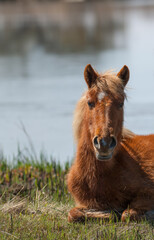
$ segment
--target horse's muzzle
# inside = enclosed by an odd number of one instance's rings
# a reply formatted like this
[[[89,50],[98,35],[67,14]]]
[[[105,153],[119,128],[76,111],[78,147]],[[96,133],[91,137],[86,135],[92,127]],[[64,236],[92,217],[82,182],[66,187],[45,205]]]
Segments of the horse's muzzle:
[[[113,152],[117,144],[116,138],[113,136],[109,137],[99,138],[97,135],[95,138],[94,136],[93,143],[96,154],[96,158],[101,161],[101,160],[105,161],[103,160],[108,160],[112,158]]]

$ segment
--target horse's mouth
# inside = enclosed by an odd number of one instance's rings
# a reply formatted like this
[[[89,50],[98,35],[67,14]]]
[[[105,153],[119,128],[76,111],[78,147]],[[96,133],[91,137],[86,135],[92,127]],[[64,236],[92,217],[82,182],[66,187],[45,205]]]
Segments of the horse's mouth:
[[[102,154],[101,152],[101,154],[98,152],[96,152],[96,156],[97,160],[102,161],[106,161],[111,159],[113,154],[113,152],[112,152],[108,154]]]

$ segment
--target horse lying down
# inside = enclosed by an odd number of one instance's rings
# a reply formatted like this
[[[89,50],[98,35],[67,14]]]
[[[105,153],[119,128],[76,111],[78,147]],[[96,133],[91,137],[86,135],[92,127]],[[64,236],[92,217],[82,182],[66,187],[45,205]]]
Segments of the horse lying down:
[[[120,216],[122,221],[126,220],[129,215],[129,220],[140,220],[146,217],[150,216],[154,217],[154,134],[145,136],[137,135],[128,130],[123,127],[123,118],[124,112],[123,107],[126,96],[125,91],[125,87],[129,79],[129,68],[125,66],[116,74],[112,72],[107,72],[103,74],[98,74],[90,64],[85,67],[84,76],[88,89],[79,100],[75,112],[73,125],[75,138],[77,143],[77,149],[75,161],[68,174],[67,180],[68,190],[72,195],[76,203],[76,207],[70,210],[68,217],[69,222],[80,221],[86,218],[109,218],[111,210],[119,217]]]

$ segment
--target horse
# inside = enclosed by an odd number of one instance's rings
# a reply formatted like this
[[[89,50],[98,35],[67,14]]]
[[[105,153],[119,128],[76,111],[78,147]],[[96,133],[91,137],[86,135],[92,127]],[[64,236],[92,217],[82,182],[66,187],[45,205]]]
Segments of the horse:
[[[88,88],[77,104],[74,116],[73,126],[75,139],[77,144],[77,148],[75,160],[69,171],[67,178],[67,182],[68,190],[75,200],[76,206],[69,211],[68,216],[68,222],[83,221],[89,215],[85,213],[89,211],[93,212],[92,217],[97,218],[98,216],[97,211],[112,211],[115,213],[120,213],[120,217],[122,221],[126,221],[129,215],[129,220],[139,221],[144,218],[147,212],[154,210],[154,134],[146,135],[138,135],[123,127],[124,111],[124,102],[126,98],[125,88],[129,78],[129,69],[125,64],[118,73],[112,71],[108,71],[103,74],[97,73],[89,63],[85,68],[84,73],[84,78]]]

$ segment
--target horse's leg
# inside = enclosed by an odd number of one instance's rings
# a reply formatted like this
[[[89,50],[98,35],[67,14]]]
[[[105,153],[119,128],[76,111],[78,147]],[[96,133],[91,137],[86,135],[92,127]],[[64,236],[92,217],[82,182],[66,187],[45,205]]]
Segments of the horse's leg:
[[[122,214],[121,219],[123,222],[127,221],[129,218],[129,221],[141,221],[142,219],[146,219],[145,218],[144,214],[143,214],[140,212],[134,209],[126,209]]]
[[[151,198],[151,200],[144,198],[137,198],[132,201],[130,205],[130,209],[126,209],[122,214],[121,219],[122,221],[126,221],[128,218],[131,221],[139,221],[147,219],[151,220],[154,216],[154,202]]]
[[[85,215],[84,211],[82,207],[75,207],[71,209],[68,214],[68,221],[71,222],[83,222],[85,219]]]
[[[112,220],[111,219],[115,221],[118,219],[119,219],[120,214],[115,214],[117,213],[112,212],[109,210],[102,211],[100,210],[88,209],[80,207],[76,207],[72,209],[71,209],[68,215],[68,221],[71,222],[84,222],[86,220],[93,220],[98,219],[106,221]]]
[[[127,221],[128,218],[131,221],[137,221],[146,220],[144,219],[151,221],[153,221],[154,219],[154,210],[150,210],[146,211],[143,213],[142,211],[140,212],[134,209],[130,209],[128,210],[126,209],[122,214],[121,219],[123,222]]]

